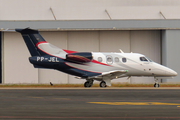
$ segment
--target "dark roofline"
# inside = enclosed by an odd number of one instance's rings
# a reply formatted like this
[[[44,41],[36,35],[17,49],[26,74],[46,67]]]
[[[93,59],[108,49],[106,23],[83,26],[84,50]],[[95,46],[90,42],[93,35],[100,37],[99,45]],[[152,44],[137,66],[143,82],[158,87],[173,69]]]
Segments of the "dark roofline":
[[[25,28],[29,27],[33,29],[37,29],[41,31],[45,31],[48,30],[53,31],[60,30],[64,31],[73,30],[157,30],[176,29],[180,29],[180,20],[170,20],[172,19],[167,20],[161,19],[163,20],[73,20],[61,21],[63,20],[45,21],[0,21],[0,30],[10,29],[21,28]]]

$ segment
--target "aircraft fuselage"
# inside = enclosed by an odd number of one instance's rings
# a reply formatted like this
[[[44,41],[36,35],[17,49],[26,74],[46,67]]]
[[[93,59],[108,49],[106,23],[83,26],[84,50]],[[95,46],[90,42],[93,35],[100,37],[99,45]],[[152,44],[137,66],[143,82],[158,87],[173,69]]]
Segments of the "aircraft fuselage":
[[[69,74],[75,75],[81,77],[87,78],[95,75],[99,75],[105,72],[116,70],[127,70],[127,73],[123,75],[119,76],[117,76],[117,78],[121,77],[130,76],[147,76],[166,77],[170,77],[175,76],[178,74],[176,72],[166,67],[152,61],[145,57],[144,55],[135,53],[108,53],[92,52],[93,59],[91,62],[83,63],[70,62],[65,59],[66,58],[57,57],[60,55],[50,56],[51,55],[43,56],[38,56],[30,57],[29,59],[31,63],[37,66],[44,68],[56,69]],[[139,58],[145,58],[143,61]]]
[[[79,78],[85,79],[87,80],[84,85],[86,87],[91,87],[94,80],[102,81],[100,84],[101,87],[106,87],[106,85],[111,85],[110,81],[119,78],[123,77],[140,76],[149,76],[154,77],[156,82],[154,86],[159,86],[156,77],[173,77],[177,75],[176,72],[169,68],[154,62],[141,54],[135,53],[123,53],[121,50],[121,53],[114,53],[92,52],[79,52],[67,50],[62,49],[54,46],[49,43],[47,43],[37,30],[33,30],[28,28],[25,29],[16,29],[17,32],[20,32],[24,40],[31,55],[31,57],[29,57],[29,61],[33,64],[35,68],[42,68],[55,69],[63,72],[69,74],[77,76]]]

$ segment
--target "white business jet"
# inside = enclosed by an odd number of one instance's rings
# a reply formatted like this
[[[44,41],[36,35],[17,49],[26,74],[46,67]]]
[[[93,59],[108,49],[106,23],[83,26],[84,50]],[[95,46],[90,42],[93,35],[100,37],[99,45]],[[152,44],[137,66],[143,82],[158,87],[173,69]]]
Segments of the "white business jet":
[[[71,75],[73,75],[80,79],[86,79],[86,82],[84,83],[84,87],[91,87],[94,80],[100,81],[100,87],[111,86],[111,80],[124,77],[139,76],[141,77],[144,76],[154,77],[155,81],[154,87],[159,87],[158,78],[165,77],[172,77],[177,76],[177,73],[173,70],[169,68],[154,62],[145,56],[141,54],[135,53],[123,53],[121,50],[121,53],[113,53],[91,52],[79,52],[61,49],[52,45],[44,40],[37,30],[33,30],[28,28],[24,29],[16,29],[17,32],[20,32],[29,50],[31,57],[29,57],[29,61],[33,64],[35,68],[42,68],[55,69]]]

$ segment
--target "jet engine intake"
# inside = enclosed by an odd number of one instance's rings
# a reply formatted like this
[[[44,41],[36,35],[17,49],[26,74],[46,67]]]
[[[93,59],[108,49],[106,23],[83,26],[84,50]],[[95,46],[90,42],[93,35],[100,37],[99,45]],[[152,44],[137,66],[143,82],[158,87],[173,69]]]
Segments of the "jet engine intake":
[[[92,53],[90,52],[79,52],[77,53],[70,53],[66,55],[66,60],[71,62],[80,63],[84,63],[91,62],[93,58]]]

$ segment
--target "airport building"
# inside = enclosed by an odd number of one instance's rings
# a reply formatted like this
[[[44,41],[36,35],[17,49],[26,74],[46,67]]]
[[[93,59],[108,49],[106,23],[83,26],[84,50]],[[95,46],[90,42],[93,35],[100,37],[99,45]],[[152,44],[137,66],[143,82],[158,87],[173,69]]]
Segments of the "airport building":
[[[46,41],[58,47],[65,49],[82,52],[120,52],[119,48],[125,52],[141,53],[156,62],[164,65],[174,70],[178,73],[180,73],[180,54],[179,56],[180,48],[180,0],[1,0],[0,9],[0,27],[1,65],[1,78],[0,82],[5,84],[8,83],[33,83],[66,83],[64,84],[84,83],[86,80],[77,79],[73,76],[55,70],[45,69],[35,69],[32,64],[30,64],[28,59],[30,55],[22,37],[19,33],[12,31],[16,28],[25,28],[29,27],[33,29],[38,29]],[[124,78],[114,80],[111,82],[145,83],[154,83],[154,77],[131,77],[130,79]],[[173,79],[165,79],[159,81],[164,82],[176,83],[180,81],[180,76],[178,76]]]

